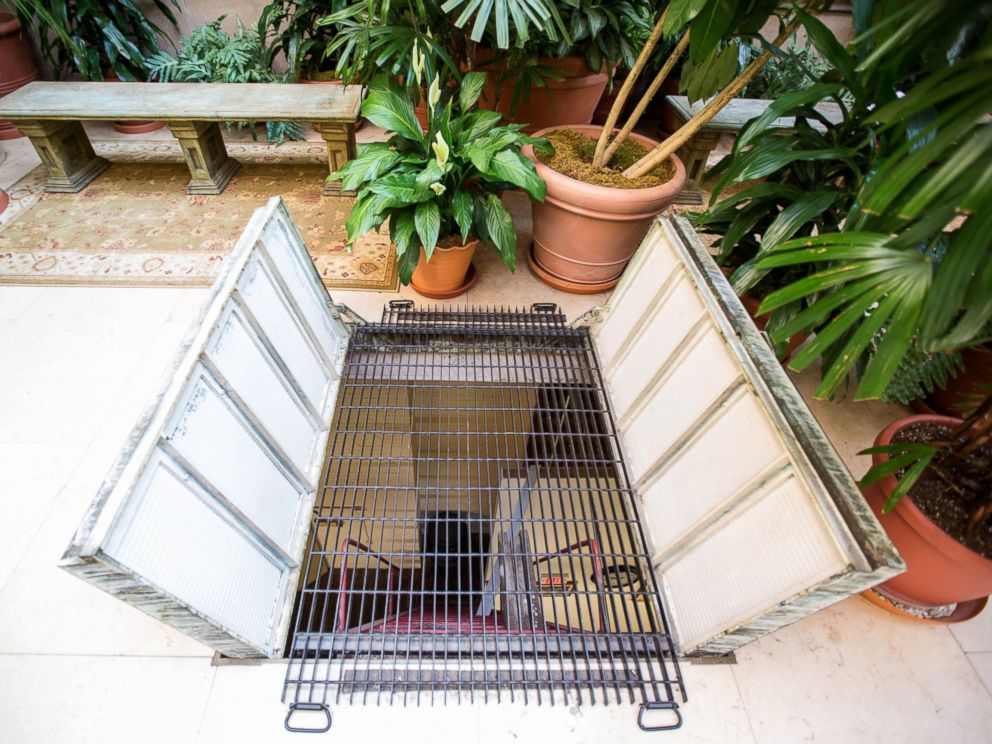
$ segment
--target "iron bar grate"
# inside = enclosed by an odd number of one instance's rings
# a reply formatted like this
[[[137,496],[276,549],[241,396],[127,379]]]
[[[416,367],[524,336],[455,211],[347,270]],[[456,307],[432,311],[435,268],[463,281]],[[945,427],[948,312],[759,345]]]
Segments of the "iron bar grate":
[[[659,595],[632,500],[633,496],[588,330],[569,328],[554,305],[536,305],[531,310],[415,309],[411,303],[391,303],[379,323],[357,325],[350,341],[296,608],[284,700],[302,707],[345,701],[365,703],[491,699],[560,702],[563,691],[579,702],[626,702],[675,709],[681,681]]]

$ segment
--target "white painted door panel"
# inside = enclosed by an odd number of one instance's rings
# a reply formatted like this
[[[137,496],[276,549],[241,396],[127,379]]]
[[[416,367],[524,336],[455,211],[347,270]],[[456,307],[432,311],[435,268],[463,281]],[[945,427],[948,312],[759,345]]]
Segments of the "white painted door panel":
[[[904,569],[901,561],[821,430],[713,261],[684,218],[661,218],[653,225],[605,309],[596,314],[592,328],[655,567],[671,618],[677,646],[682,653],[723,654],[765,633],[884,580]]]
[[[62,567],[230,656],[280,656],[288,630],[291,611],[349,332],[339,318],[280,199],[276,198],[255,212],[222,271],[201,314],[179,352],[161,390],[139,422],[62,559]]]

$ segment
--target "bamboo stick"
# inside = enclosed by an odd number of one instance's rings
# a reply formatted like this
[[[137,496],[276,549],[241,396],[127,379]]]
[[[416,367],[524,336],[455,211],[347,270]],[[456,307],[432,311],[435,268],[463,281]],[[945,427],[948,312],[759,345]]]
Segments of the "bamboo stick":
[[[688,44],[690,34],[688,30],[679,41],[677,45],[656,76],[623,127],[607,148],[598,167],[607,165],[614,154],[627,138],[636,125],[660,87],[668,76]]]
[[[639,76],[645,67],[654,49],[661,37],[664,24],[668,11],[668,7],[666,7],[644,45],[634,65],[628,74],[618,93],[599,138],[593,158],[593,166],[600,167],[603,163],[603,154],[606,149],[610,134],[614,128],[621,112]]]
[[[644,175],[657,165],[673,154],[685,144],[727,104],[757,73],[772,56],[771,50],[766,50],[729,84],[709,101],[702,109],[677,131],[660,144],[653,150],[623,172],[626,178],[636,178]],[[772,44],[778,48],[793,34],[800,24],[799,18],[793,18]]]

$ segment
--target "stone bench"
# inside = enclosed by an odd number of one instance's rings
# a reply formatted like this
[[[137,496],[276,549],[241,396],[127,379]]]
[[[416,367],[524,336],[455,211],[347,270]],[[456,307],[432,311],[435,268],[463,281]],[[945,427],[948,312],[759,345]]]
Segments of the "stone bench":
[[[191,174],[187,194],[221,194],[240,163],[227,155],[221,131],[222,121],[290,121],[313,122],[326,143],[331,173],[355,155],[355,127],[361,104],[361,89],[357,86],[203,83],[33,82],[0,99],[0,119],[10,119],[31,140],[48,170],[47,192],[78,193],[110,164],[96,155],[81,122],[95,120],[164,120],[180,143]],[[324,194],[340,194],[340,183],[327,182]]]
[[[737,135],[748,121],[764,113],[772,102],[771,100],[738,98],[732,100],[685,145],[679,150],[678,155],[683,161],[687,175],[686,184],[678,201],[687,204],[701,204],[703,200],[701,186],[707,161],[723,134]],[[665,99],[681,124],[685,123],[705,105],[706,101],[698,101],[690,104],[687,96],[666,95]],[[840,108],[836,103],[825,102],[816,105],[816,110],[833,123],[841,122],[843,115]],[[792,129],[795,124],[795,117],[780,117],[770,124],[771,128]],[[815,120],[809,120],[812,127],[823,130],[823,125]]]

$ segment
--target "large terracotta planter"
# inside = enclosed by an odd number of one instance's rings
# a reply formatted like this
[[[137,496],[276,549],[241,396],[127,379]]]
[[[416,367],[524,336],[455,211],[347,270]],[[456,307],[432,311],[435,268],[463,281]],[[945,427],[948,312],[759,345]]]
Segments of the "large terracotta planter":
[[[607,73],[590,70],[583,57],[571,56],[559,59],[542,58],[538,64],[559,68],[565,76],[561,81],[547,80],[546,87],[532,87],[528,101],[519,105],[511,118],[510,112],[516,80],[511,78],[502,85],[498,105],[494,107],[496,90],[494,79],[498,74],[489,70],[489,80],[480,103],[480,108],[499,110],[509,121],[527,124],[526,131],[530,132],[556,126],[576,124],[589,124],[608,82]]]
[[[883,583],[880,587],[889,595],[910,605],[933,607],[983,598],[992,594],[992,561],[981,556],[949,536],[921,512],[907,496],[888,514],[882,514],[882,507],[898,481],[893,476],[889,476],[864,489],[865,496],[892,541],[907,564],[908,571]],[[875,442],[876,446],[890,444],[894,435],[903,428],[918,423],[933,423],[954,426],[961,423],[960,419],[930,415],[917,415],[896,420],[880,433]],[[875,464],[886,461],[889,456],[877,453],[872,457]]]
[[[29,45],[18,20],[12,12],[0,11],[0,97],[4,96],[36,79],[38,71]],[[0,122],[0,140],[14,139],[23,136],[8,119]]]
[[[436,246],[429,262],[422,248],[417,266],[413,273],[411,284],[416,291],[429,297],[441,298],[455,296],[468,289],[468,275],[474,253],[479,244],[478,240],[472,239],[467,244],[447,247]]]
[[[616,189],[585,183],[556,172],[538,160],[530,145],[523,147],[523,154],[534,162],[539,176],[547,182],[547,195],[544,203],[532,202],[534,245],[533,259],[543,271],[538,274],[551,285],[566,291],[602,291],[614,286],[647,232],[654,217],[673,201],[682,189],[686,175],[684,166],[676,156],[670,157],[675,169],[673,179],[659,186],[643,189]],[[598,126],[568,126],[590,137],[597,137],[602,128]],[[644,136],[631,134],[634,139],[650,149],[659,144]],[[546,135],[555,128],[537,131],[536,136]]]

